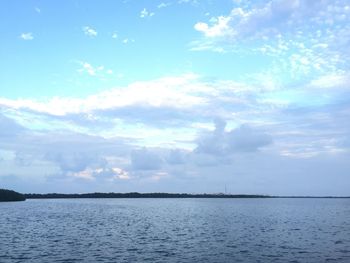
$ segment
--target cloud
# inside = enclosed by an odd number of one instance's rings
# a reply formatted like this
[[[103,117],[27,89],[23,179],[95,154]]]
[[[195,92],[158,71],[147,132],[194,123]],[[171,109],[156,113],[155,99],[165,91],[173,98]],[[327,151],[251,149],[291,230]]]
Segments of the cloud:
[[[85,170],[73,173],[69,173],[68,175],[76,178],[79,178],[87,180],[95,180],[95,179],[94,175],[96,171],[91,169],[85,169]]]
[[[167,163],[173,165],[177,165],[186,163],[186,157],[189,153],[183,150],[177,149],[171,149],[167,157],[166,158]]]
[[[133,140],[118,137],[106,138],[67,131],[62,133],[60,125],[55,131],[25,129],[10,117],[2,118],[0,122],[0,129],[10,133],[1,135],[0,146],[8,156],[1,163],[0,181],[5,184],[15,186],[26,192],[31,191],[45,192],[49,191],[68,192],[109,191],[154,191],[162,189],[162,191],[217,192],[226,184],[231,192],[282,194],[311,194],[303,185],[309,185],[316,179],[322,182],[312,189],[312,194],[330,193],[345,194],[349,185],[345,184],[349,167],[348,152],[332,151],[332,138],[350,138],[350,125],[346,122],[350,112],[348,103],[336,109],[324,108],[324,112],[333,112],[330,118],[325,124],[325,119],[316,118],[315,113],[302,110],[298,113],[289,112],[284,114],[284,123],[272,127],[266,122],[267,128],[250,125],[242,125],[229,130],[227,123],[221,118],[214,119],[215,129],[200,132],[201,128],[196,128],[200,136],[192,142],[198,144],[193,151],[182,148],[180,144],[151,147],[142,147],[139,140]],[[309,155],[306,159],[305,152],[318,151],[318,155]],[[342,147],[349,147],[344,140]],[[22,136],[11,137],[11,134],[17,134]],[[141,133],[143,129],[138,128],[136,132]],[[11,173],[18,178],[12,180]],[[319,116],[321,110],[315,110]],[[324,125],[321,131],[318,125]],[[292,120],[294,114],[296,121]],[[163,125],[162,130],[167,128]],[[300,129],[299,124],[304,130]]]
[[[230,52],[240,54],[263,55],[267,59],[272,60],[272,64],[279,65],[279,75],[289,74],[294,79],[299,79],[311,74],[330,73],[338,74],[339,66],[346,65],[350,54],[347,47],[349,43],[349,25],[350,19],[346,2],[328,0],[320,1],[316,4],[312,1],[284,0],[272,0],[266,2],[246,4],[243,0],[226,15],[212,17],[207,21],[199,21],[194,24],[194,29],[202,34],[202,38],[190,42],[190,50],[197,51]]]
[[[78,172],[83,171],[92,166],[97,167],[105,167],[106,163],[105,159],[99,157],[95,152],[87,153],[83,151],[75,150],[77,151],[72,152],[69,150],[65,150],[62,146],[57,150],[49,150],[45,155],[45,159],[53,162],[59,166],[62,171],[67,172]]]
[[[203,33],[207,37],[225,37],[238,38],[259,35],[260,33],[267,34],[274,34],[276,35],[283,32],[282,30],[290,29],[296,21],[296,16],[298,17],[306,14],[306,13],[310,14],[311,7],[304,4],[297,0],[271,0],[273,1],[266,2],[264,6],[251,8],[246,10],[240,7],[233,8],[228,16],[224,16],[214,17],[209,20],[210,24],[202,22],[195,23],[195,29]],[[318,7],[313,6],[314,9],[312,13],[317,14]]]
[[[34,37],[31,32],[27,32],[29,33],[22,33],[20,36],[21,39],[26,40],[33,40],[34,38]]]
[[[128,172],[122,169],[117,167],[112,167],[114,168],[96,168],[98,169],[87,168],[78,172],[68,173],[68,176],[80,179],[82,179],[90,181],[103,180],[108,182],[112,182],[116,180],[129,180],[131,179]]]
[[[153,12],[149,12],[145,7],[140,13],[140,18],[142,18],[151,17],[155,15],[155,13]]]
[[[122,41],[123,44],[133,43],[136,41],[134,39],[124,38]]]
[[[122,180],[130,180],[131,178],[128,172],[125,170],[121,168],[117,167],[115,167],[111,168],[111,169],[115,175],[114,174],[114,178]]]
[[[67,191],[126,191],[155,190],[214,192],[228,181],[235,187],[232,191],[244,191],[272,193],[280,191],[293,191],[278,180],[284,168],[295,191],[299,184],[308,183],[311,176],[304,171],[314,170],[321,173],[322,181],[329,182],[331,166],[336,165],[347,169],[349,165],[346,161],[349,151],[350,126],[348,122],[350,109],[347,99],[347,72],[314,75],[297,85],[280,84],[273,72],[241,78],[239,82],[231,80],[209,79],[193,74],[187,74],[137,82],[103,91],[83,98],[59,97],[43,100],[0,98],[0,152],[1,166],[0,177],[12,174],[23,180],[14,184],[33,189]],[[107,73],[107,69],[81,61],[82,73],[97,76]],[[338,181],[346,181],[348,175],[339,168]],[[336,192],[336,187],[324,183],[323,188]],[[295,167],[298,159],[302,164],[300,170]],[[278,168],[270,174],[271,170],[267,165]]]
[[[193,111],[179,108],[170,107],[165,105],[163,106],[139,105],[131,105],[129,106],[119,107],[108,109],[95,111],[95,115],[98,116],[111,117],[118,118],[122,119],[128,122],[144,123],[150,126],[157,126],[161,127],[164,125],[175,126],[187,122],[189,118],[191,118]]]
[[[160,3],[157,7],[158,9],[165,8],[171,5],[171,3],[165,3],[164,2]]]
[[[256,130],[248,125],[243,125],[239,127],[239,128],[229,132],[227,137],[228,141],[228,149],[233,152],[254,152],[262,148],[271,144],[272,140],[271,136],[263,132]]]
[[[10,137],[14,137],[24,132],[26,129],[22,126],[12,119],[7,117],[0,112],[0,137],[2,140],[6,140],[6,138]]]
[[[86,26],[82,28],[83,31],[86,36],[92,37],[96,37],[98,33],[97,32],[96,30],[88,26]]]
[[[198,145],[194,152],[216,155],[225,155],[234,153],[245,152],[255,152],[259,149],[266,146],[270,145],[272,142],[272,138],[267,134],[253,128],[248,125],[243,125],[236,129],[229,131],[225,131],[226,122],[220,119],[215,120],[215,130],[207,134],[202,135],[198,140]]]
[[[76,132],[80,132],[110,138],[117,134],[124,137],[131,137],[138,140],[146,145],[156,146],[162,143],[167,143],[173,145],[180,145],[186,149],[194,149],[196,145],[193,141],[199,131],[210,138],[214,136],[212,132],[206,133],[212,126],[212,120],[218,117],[226,120],[231,131],[245,123],[251,127],[272,126],[273,131],[284,129],[286,124],[278,124],[290,121],[290,130],[294,130],[301,121],[300,117],[295,119],[287,109],[313,107],[313,116],[318,114],[319,107],[343,98],[347,88],[322,89],[321,97],[313,95],[315,88],[311,87],[309,80],[304,86],[281,89],[278,84],[273,89],[274,84],[264,78],[258,78],[255,83],[246,84],[230,81],[204,80],[198,76],[190,74],[174,77],[166,77],[150,81],[137,82],[123,87],[118,87],[83,98],[56,97],[49,100],[38,101],[27,99],[21,99],[15,100],[0,98],[0,105],[6,110],[7,115],[17,119],[28,128],[32,127],[53,130],[59,127]],[[328,136],[325,129],[323,134],[314,145],[322,145],[326,142],[321,140],[322,136]],[[304,121],[306,125],[317,122],[317,118]],[[217,149],[221,147],[210,144],[212,148]],[[227,145],[227,138],[225,147],[226,151],[231,148]],[[298,130],[305,130],[304,126],[299,126]],[[284,120],[285,113],[289,119]],[[216,142],[222,143],[223,139]],[[205,145],[200,145],[203,150]]]
[[[150,81],[136,82],[123,87],[118,87],[83,98],[56,97],[48,100],[12,99],[0,98],[0,106],[9,118],[19,120],[24,127],[38,131],[42,130],[53,131],[61,129],[107,138],[111,138],[117,135],[121,137],[136,140],[138,145],[157,147],[163,145],[192,151],[196,147],[203,153],[216,152],[222,154],[226,152],[232,154],[260,150],[265,139],[266,146],[272,147],[283,154],[304,156],[324,152],[333,152],[343,147],[337,146],[337,138],[342,138],[347,131],[340,125],[346,118],[347,109],[329,109],[332,113],[343,116],[339,122],[334,123],[326,105],[336,104],[345,99],[347,87],[342,84],[338,87],[318,89],[319,96],[315,96],[315,88],[311,86],[312,81],[307,80],[304,85],[287,87],[273,84],[274,80],[259,78],[249,84],[230,81],[208,80],[193,74],[186,74],[178,77],[166,77]],[[216,130],[211,130],[212,122],[215,118],[227,120],[227,127],[223,130],[223,123],[217,122]],[[268,144],[270,135],[275,144]],[[269,136],[258,136],[268,131]],[[290,135],[283,130],[290,130]],[[202,135],[196,140],[198,133]],[[302,145],[310,145],[303,149]],[[244,138],[245,134],[252,137]],[[164,161],[168,158],[163,156]]]
[[[219,37],[227,35],[234,35],[233,31],[230,27],[228,23],[229,23],[230,19],[229,17],[220,16],[214,20],[215,24],[213,26],[209,26],[207,23],[199,22],[194,25],[194,29],[198,31],[203,33],[207,37]]]
[[[332,74],[323,75],[318,78],[311,81],[310,86],[315,88],[324,89],[344,88],[347,89],[349,88],[350,78],[349,74],[344,74],[337,73],[339,74],[330,73]]]
[[[83,70],[85,70],[89,75],[94,76],[96,75],[96,71],[104,69],[102,68],[104,67],[99,67],[95,69],[95,68],[91,66],[91,64],[85,62],[84,64],[83,62]]]
[[[6,165],[2,164],[2,173],[0,173],[0,178],[8,170],[23,177],[37,176],[39,178],[45,178],[46,181],[59,180],[66,180],[70,178],[93,180],[101,180],[128,179],[128,173],[122,168],[129,163],[128,159],[128,155],[131,150],[125,140],[121,138],[111,138],[107,139],[97,136],[91,136],[72,132],[42,131],[33,131],[29,129],[25,129],[8,118],[0,118],[0,128],[4,128],[7,133],[0,133],[0,149],[4,149],[0,153],[0,157],[5,156]],[[4,168],[7,164],[8,169]]]
[[[85,72],[89,74],[91,76],[95,76],[98,71],[102,71],[104,68],[105,67],[101,66],[95,68],[90,64],[86,62],[82,62],[84,63],[80,63],[82,64],[82,68],[78,70],[80,71],[78,72]]]
[[[132,105],[142,105],[154,107],[160,107],[165,106],[175,108],[188,108],[205,103],[205,98],[196,94],[208,89],[206,86],[196,82],[196,76],[192,74],[187,74],[179,77],[168,77],[159,79],[155,81],[145,82],[137,82],[125,87],[120,87],[102,92],[82,99],[68,98],[54,98],[46,102],[42,102],[25,99],[12,100],[3,98],[0,98],[0,105],[17,109],[22,108],[38,112],[48,113],[54,115],[65,115],[69,113],[86,113],[97,110],[103,110],[126,107]],[[93,76],[97,74],[99,70],[105,69],[100,67],[96,68],[92,67],[89,63],[83,63],[83,69],[89,74]]]
[[[117,39],[118,37],[118,35],[115,31],[112,35],[113,40],[114,39]]]
[[[106,68],[102,65],[96,66],[94,66],[87,62],[78,61],[78,62],[81,66],[80,70],[79,68],[78,71],[80,73],[86,73],[91,76],[96,77],[101,77],[103,78],[109,75],[111,75],[113,74],[113,70]]]
[[[145,148],[143,148],[139,150],[134,150],[131,154],[131,166],[133,170],[157,170],[161,168],[163,163],[163,160],[154,152]]]
[[[198,0],[178,0],[178,2],[176,3],[181,4],[185,4],[198,5]]]

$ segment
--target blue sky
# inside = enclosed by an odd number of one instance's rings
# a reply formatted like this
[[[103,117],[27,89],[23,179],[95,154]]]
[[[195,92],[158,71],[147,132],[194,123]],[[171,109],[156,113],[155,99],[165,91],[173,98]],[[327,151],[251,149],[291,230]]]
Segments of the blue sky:
[[[27,192],[87,192],[91,191],[140,192],[223,192],[226,186],[229,192],[292,195],[350,195],[350,123],[349,67],[350,17],[350,1],[310,1],[292,0],[246,1],[233,0],[221,1],[180,0],[176,1],[5,1],[0,2],[0,33],[0,186]]]

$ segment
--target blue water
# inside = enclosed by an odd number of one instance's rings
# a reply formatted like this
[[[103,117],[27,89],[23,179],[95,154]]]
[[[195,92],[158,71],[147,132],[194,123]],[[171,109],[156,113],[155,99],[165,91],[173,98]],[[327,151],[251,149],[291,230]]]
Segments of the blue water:
[[[150,262],[311,262],[350,262],[350,199],[67,199],[63,200],[28,200],[24,202],[8,203],[0,203],[0,262]]]

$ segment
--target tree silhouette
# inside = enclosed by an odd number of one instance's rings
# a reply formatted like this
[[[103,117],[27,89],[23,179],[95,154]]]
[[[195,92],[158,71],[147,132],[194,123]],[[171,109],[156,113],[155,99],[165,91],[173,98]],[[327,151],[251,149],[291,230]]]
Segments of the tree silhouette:
[[[13,201],[22,201],[26,200],[25,196],[17,192],[11,190],[1,189],[0,190],[0,202]]]

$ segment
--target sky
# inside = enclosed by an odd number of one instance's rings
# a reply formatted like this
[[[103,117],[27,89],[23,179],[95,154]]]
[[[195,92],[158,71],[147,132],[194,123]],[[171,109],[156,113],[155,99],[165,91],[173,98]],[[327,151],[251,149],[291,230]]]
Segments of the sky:
[[[285,0],[255,1],[225,0],[113,1],[73,0],[69,1],[17,0],[2,0],[0,6],[0,188],[8,188],[27,193],[135,192],[223,193],[243,194],[298,195],[321,195],[350,196],[350,0]]]

